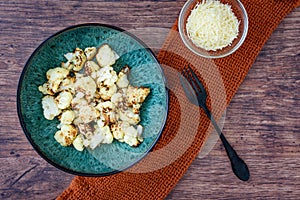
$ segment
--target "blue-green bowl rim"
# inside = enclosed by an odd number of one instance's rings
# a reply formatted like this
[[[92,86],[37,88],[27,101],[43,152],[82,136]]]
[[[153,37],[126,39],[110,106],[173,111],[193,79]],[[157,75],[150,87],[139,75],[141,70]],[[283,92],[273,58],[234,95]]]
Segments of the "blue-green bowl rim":
[[[55,167],[63,171],[74,175],[83,176],[96,177],[107,176],[115,174],[123,171],[131,167],[141,161],[154,147],[157,143],[165,127],[166,122],[169,110],[169,91],[167,87],[165,87],[166,95],[166,114],[160,131],[157,137],[153,142],[149,149],[141,155],[141,157],[131,164],[123,169],[119,170],[114,170],[110,172],[96,174],[94,173],[90,173],[80,172],[64,167],[53,161],[45,155],[35,143],[31,137],[29,132],[27,129],[22,115],[20,103],[20,96],[22,84],[23,80],[29,64],[31,60],[35,55],[43,46],[47,42],[54,37],[66,31],[82,27],[100,26],[113,29],[118,31],[123,32],[134,39],[138,42],[149,52],[160,67],[163,77],[165,85],[167,85],[166,79],[162,68],[157,58],[152,50],[140,39],[136,36],[117,26],[99,23],[86,23],[70,26],[59,31],[49,37],[45,40],[36,48],[27,61],[21,73],[18,84],[17,93],[17,112],[18,116],[22,129],[25,134],[27,139],[30,143],[34,149],[42,158]]]

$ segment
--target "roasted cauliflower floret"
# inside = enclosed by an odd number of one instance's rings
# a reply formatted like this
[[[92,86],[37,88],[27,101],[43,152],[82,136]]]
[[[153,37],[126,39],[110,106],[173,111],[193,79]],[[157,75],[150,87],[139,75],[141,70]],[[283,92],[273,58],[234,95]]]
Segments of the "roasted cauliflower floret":
[[[116,94],[115,92],[111,98],[111,101],[112,103],[117,104],[121,101],[122,101],[123,98],[121,97],[123,97],[121,93],[117,92]]]
[[[95,149],[96,147],[100,145],[100,143],[104,143],[109,144],[113,142],[113,137],[111,132],[109,126],[103,126],[105,127],[97,128],[95,129],[95,133],[91,139],[89,140],[90,142],[89,146],[91,149]]]
[[[103,116],[105,123],[106,124],[115,123],[117,119],[116,116],[115,109],[115,105],[110,101],[104,101],[106,102],[101,102],[95,107],[100,111],[100,115]]]
[[[87,100],[91,100],[94,96],[97,88],[97,86],[95,82],[92,78],[87,76],[88,77],[82,77],[77,79],[75,83],[75,90],[76,90],[83,93],[85,96]]]
[[[49,82],[45,83],[42,85],[38,87],[38,90],[41,92],[45,95],[54,95],[55,94],[49,87],[49,83],[47,83]]]
[[[55,67],[57,68],[50,69],[47,71],[46,76],[48,80],[48,88],[53,92],[51,93],[55,93],[57,92],[60,85],[63,80],[69,73],[70,72],[66,69],[59,67]]]
[[[71,110],[67,110],[63,112],[62,112],[61,116],[59,120],[60,120],[61,124],[72,124],[72,123],[75,118],[75,112]]]
[[[107,113],[113,111],[114,111],[115,107],[114,104],[110,101],[106,101],[104,102],[100,102],[96,107],[100,112]]]
[[[114,84],[113,84],[109,86],[105,85],[100,86],[99,94],[100,96],[103,100],[107,100],[111,99],[111,98],[117,91],[117,86]]]
[[[111,86],[111,85],[115,84],[118,79],[117,73],[115,72],[113,68],[109,66],[106,66],[102,68],[97,72],[97,78],[98,76],[97,82],[98,86],[103,85],[103,84],[107,86]]]
[[[86,60],[86,58],[85,54],[83,50],[77,47],[73,53],[68,53],[64,55],[67,60],[67,62],[65,63],[61,63],[61,67],[71,70],[71,69],[75,71],[80,71],[83,67],[84,64]]]
[[[78,92],[74,95],[76,96],[72,99],[71,105],[73,109],[79,109],[80,106],[87,106],[88,104],[87,100],[84,97],[84,93],[80,92]]]
[[[57,80],[61,80],[61,81],[69,74],[69,70],[59,67],[55,67],[57,68],[50,69],[46,72],[46,76],[49,81],[52,82]]]
[[[43,113],[45,118],[49,120],[52,120],[61,113],[61,111],[58,106],[58,105],[53,96],[46,95],[48,96],[43,97],[42,102]]]
[[[111,125],[111,130],[114,138],[121,142],[124,142],[124,137],[125,133],[124,130],[129,127],[130,127],[130,124],[127,122],[119,121],[116,123]]]
[[[75,120],[74,119],[74,124],[83,123],[89,123],[95,120],[99,117],[100,114],[98,110],[94,107],[90,105],[86,105],[88,106],[80,106],[77,112],[77,116]]]
[[[128,75],[130,71],[130,68],[127,66],[126,66],[119,72],[118,77],[118,79],[116,83],[118,87],[119,88],[127,88],[129,84]]]
[[[144,101],[150,92],[150,88],[140,87],[141,88],[130,86],[129,86],[127,90],[127,102],[128,106],[132,106],[133,108],[133,112],[138,115],[141,105]]]
[[[74,140],[76,137],[77,133],[77,129],[72,125],[63,125],[60,130],[55,133],[54,137],[58,143],[59,142],[62,146],[67,146],[71,145]]]
[[[83,151],[84,150],[84,146],[83,142],[84,142],[82,134],[78,134],[77,136],[72,143],[75,149],[79,151]]]
[[[92,60],[96,54],[97,52],[97,51],[96,47],[88,47],[84,49],[84,52],[86,56],[87,60]]]
[[[109,122],[107,122],[102,114],[100,114],[100,118],[96,121],[96,123],[98,126],[99,127],[103,127],[109,124],[107,123]]]
[[[127,88],[129,84],[129,81],[127,77],[127,74],[126,74],[122,72],[121,71],[118,75],[118,79],[116,83],[119,88]]]
[[[74,84],[76,80],[75,77],[71,77],[67,76],[67,77],[63,79],[58,89],[58,92],[67,91],[71,92],[73,95],[75,92]]]
[[[80,133],[86,137],[90,137],[90,136],[92,132],[92,128],[89,124],[81,123],[82,124],[77,124],[78,130],[79,128],[79,133]]]
[[[111,98],[111,102],[115,104],[115,105],[118,109],[116,110],[125,110],[129,107],[128,106],[126,102],[127,101],[126,98],[126,93],[127,89],[125,88],[121,88],[123,89],[119,89]]]
[[[98,129],[104,137],[103,141],[102,142],[102,143],[109,144],[113,142],[113,137],[111,132],[109,126],[103,126],[105,127],[101,127]]]
[[[127,94],[128,102],[129,106],[132,106],[134,104],[139,104],[143,103],[146,98],[150,92],[150,88],[140,87],[129,86],[127,90]]]
[[[113,51],[109,45],[105,44],[98,49],[98,51],[96,55],[96,59],[99,65],[102,67],[106,66],[110,66],[114,64],[118,58],[119,56]]]
[[[64,92],[60,92],[58,96],[54,99],[58,102],[58,108],[61,109],[65,109],[69,107],[71,103],[73,97],[71,93],[67,91],[62,91]]]
[[[141,136],[142,132],[141,133],[142,128],[135,128],[132,126],[125,128],[124,131],[125,133],[124,138],[124,142],[130,145],[131,146],[138,146],[143,140]],[[138,127],[143,127],[140,125],[138,125]]]
[[[96,79],[97,75],[97,72],[100,68],[98,64],[93,61],[87,61],[85,64],[85,74],[89,75],[90,76],[94,79]]]
[[[121,121],[127,122],[132,125],[136,125],[140,122],[140,118],[139,114],[135,114],[132,109],[128,108],[127,110],[120,110],[118,113],[119,117]]]
[[[119,122],[111,125],[111,130],[114,137],[116,139],[121,142],[124,142],[130,145],[131,146],[136,146],[141,142],[143,141],[142,135],[143,127],[140,125],[138,125],[135,129],[135,127],[126,122]]]

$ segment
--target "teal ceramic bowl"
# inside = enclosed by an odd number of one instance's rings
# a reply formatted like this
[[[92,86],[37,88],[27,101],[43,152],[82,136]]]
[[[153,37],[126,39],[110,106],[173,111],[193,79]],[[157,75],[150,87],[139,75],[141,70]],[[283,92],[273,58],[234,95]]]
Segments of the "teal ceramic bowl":
[[[36,49],[27,62],[23,70],[19,81],[17,97],[17,106],[19,119],[24,132],[29,141],[40,156],[56,167],[70,173],[83,176],[101,176],[110,175],[125,170],[140,161],[154,146],[157,142],[162,132],[166,121],[168,110],[168,92],[163,71],[152,51],[140,40],[133,35],[119,28],[107,25],[99,24],[82,24],[65,29],[57,33],[46,40]],[[140,114],[141,120],[140,124],[144,127],[143,137],[144,141],[137,147],[133,147],[115,140],[112,144],[102,144],[93,151],[86,149],[82,152],[77,151],[72,147],[63,147],[54,139],[54,135],[57,130],[58,120],[54,120],[50,121],[44,118],[41,102],[43,95],[38,89],[38,86],[46,82],[46,73],[48,69],[60,66],[60,62],[65,62],[64,54],[72,51],[77,47],[84,49],[85,47],[92,46],[98,47],[105,43],[109,44],[117,53],[120,57],[113,67],[118,71],[126,64],[131,68],[129,79],[132,85],[149,87],[151,91],[142,106]]]

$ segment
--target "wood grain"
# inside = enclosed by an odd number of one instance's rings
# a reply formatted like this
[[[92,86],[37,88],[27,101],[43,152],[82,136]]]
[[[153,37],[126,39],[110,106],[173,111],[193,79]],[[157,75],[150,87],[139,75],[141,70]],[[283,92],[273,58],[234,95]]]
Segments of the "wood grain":
[[[300,8],[297,8],[284,19],[263,48],[245,80],[236,94],[226,112],[226,120],[223,131],[234,147],[247,162],[251,171],[251,179],[247,182],[242,182],[236,179],[233,175],[223,147],[219,141],[208,155],[203,158],[197,158],[179,183],[166,199],[298,199],[300,194],[300,127],[299,123],[300,113],[300,41]],[[41,42],[54,33],[71,25],[90,22],[110,24],[129,30],[135,30],[142,27],[147,29],[156,28],[152,40],[143,34],[139,35],[156,48],[159,47],[178,15],[181,8],[185,1],[181,0],[177,1],[166,0],[162,1],[140,1],[136,0],[128,1],[74,1],[16,0],[0,2],[0,112],[0,191],[1,199],[54,199],[67,187],[74,176],[58,170],[39,157],[30,145],[20,127],[16,110],[16,93],[19,77],[23,67],[30,55]]]

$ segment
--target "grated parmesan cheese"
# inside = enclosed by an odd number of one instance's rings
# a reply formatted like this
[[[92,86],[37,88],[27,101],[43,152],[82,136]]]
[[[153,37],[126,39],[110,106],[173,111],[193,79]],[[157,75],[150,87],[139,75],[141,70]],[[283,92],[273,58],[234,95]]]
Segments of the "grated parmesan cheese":
[[[195,45],[206,50],[210,50],[215,51],[223,48],[231,44],[234,39],[237,38],[238,34],[239,21],[232,11],[231,6],[227,4],[223,4],[216,0],[205,0],[201,3],[198,3],[191,12],[190,16],[188,17],[186,26],[187,32],[189,37]]]

